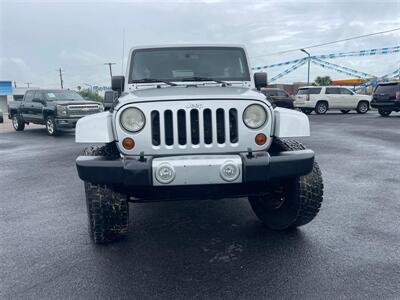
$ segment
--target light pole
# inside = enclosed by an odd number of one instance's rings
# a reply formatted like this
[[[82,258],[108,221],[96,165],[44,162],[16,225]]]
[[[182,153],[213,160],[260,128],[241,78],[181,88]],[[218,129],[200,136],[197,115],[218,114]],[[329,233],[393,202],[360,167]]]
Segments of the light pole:
[[[308,69],[307,84],[309,87],[310,83],[310,62],[311,56],[309,52],[308,53],[305,49],[301,49],[299,50],[308,55]]]
[[[112,65],[113,65],[117,64],[112,62],[106,62],[108,63],[104,63],[104,65],[108,65],[109,67],[110,76],[112,79]]]
[[[308,55],[308,68],[307,83],[308,88],[310,85],[310,62],[311,56],[309,52],[308,53],[305,49],[301,49],[299,50]],[[307,90],[307,99],[308,101],[310,100],[309,91],[309,87]]]

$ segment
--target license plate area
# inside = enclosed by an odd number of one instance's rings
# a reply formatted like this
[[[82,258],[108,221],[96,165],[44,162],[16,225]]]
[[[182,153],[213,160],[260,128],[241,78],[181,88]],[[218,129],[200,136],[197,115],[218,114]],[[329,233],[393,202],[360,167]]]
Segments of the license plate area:
[[[242,183],[242,161],[240,155],[196,155],[194,156],[178,156],[155,158],[152,161],[153,185],[158,186],[194,185],[217,184]]]

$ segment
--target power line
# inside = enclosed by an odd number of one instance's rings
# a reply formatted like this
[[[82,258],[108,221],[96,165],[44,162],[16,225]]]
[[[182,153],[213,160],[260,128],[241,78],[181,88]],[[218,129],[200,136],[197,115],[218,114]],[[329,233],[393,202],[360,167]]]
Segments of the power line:
[[[356,36],[351,37],[343,39],[327,42],[319,44],[311,45],[306,47],[302,47],[293,49],[286,50],[273,53],[263,54],[265,55],[253,56],[253,58],[255,58],[269,56],[270,56],[292,52],[299,51],[302,49],[306,49],[315,48],[323,46],[347,41],[376,35],[383,34],[400,30],[400,26],[396,28],[384,31],[372,33]]]

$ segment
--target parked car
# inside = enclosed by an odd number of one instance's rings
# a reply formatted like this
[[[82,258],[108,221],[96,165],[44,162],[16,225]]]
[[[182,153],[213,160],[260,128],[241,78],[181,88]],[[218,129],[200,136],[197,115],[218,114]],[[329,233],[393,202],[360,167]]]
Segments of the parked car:
[[[357,94],[348,88],[337,86],[311,86],[307,87],[301,87],[299,88],[295,97],[294,106],[309,115],[313,110],[318,114],[324,114],[329,110],[339,110],[345,114],[352,110],[355,110],[361,114],[367,113],[370,108],[371,96],[365,95]]]
[[[79,177],[84,181],[90,234],[95,243],[106,243],[126,237],[128,233],[129,215],[128,201],[148,202],[152,200],[202,199],[209,198],[215,199],[247,197],[254,212],[267,227],[278,230],[305,225],[316,217],[323,199],[323,184],[320,170],[314,159],[314,152],[306,149],[301,143],[288,138],[309,136],[309,121],[305,115],[296,111],[272,106],[260,92],[254,90],[266,87],[267,79],[266,73],[257,73],[251,78],[251,70],[245,49],[239,46],[186,46],[178,46],[133,48],[129,54],[127,76],[112,76],[112,89],[120,95],[113,110],[79,119],[76,129],[76,143],[103,144],[86,148],[83,155],[77,158],[76,164]]]
[[[371,107],[377,108],[380,115],[385,117],[390,115],[392,111],[399,112],[400,110],[400,81],[395,81],[397,82],[379,83],[375,89],[373,94],[373,98],[371,102]]]
[[[2,109],[0,107],[0,123],[3,123],[4,122],[3,113]]]
[[[285,90],[277,88],[264,88],[260,90],[274,106],[282,107],[292,109],[294,108],[293,101],[294,103],[294,99],[291,97],[289,95]]]
[[[8,110],[8,118],[12,120],[13,127],[16,131],[20,131],[24,130],[26,124],[31,123],[45,125],[48,134],[54,136],[60,133],[63,129],[70,128],[74,128],[77,122],[80,118],[90,114],[97,113],[103,111],[103,105],[97,102],[84,100],[79,94],[71,90],[37,90],[33,89],[26,92],[22,101],[14,101],[9,103]]]
[[[114,91],[110,90],[112,91],[106,91],[104,97],[103,106],[104,104],[104,110],[109,110],[112,106],[114,103],[114,102],[118,97],[118,93]]]

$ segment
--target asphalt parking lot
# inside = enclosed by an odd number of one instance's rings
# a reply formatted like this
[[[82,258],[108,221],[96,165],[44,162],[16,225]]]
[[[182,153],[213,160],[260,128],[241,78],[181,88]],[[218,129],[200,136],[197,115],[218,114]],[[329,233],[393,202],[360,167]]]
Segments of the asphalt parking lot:
[[[322,116],[310,115],[312,136],[302,141],[315,151],[322,170],[325,184],[325,197],[321,212],[313,222],[299,229],[286,232],[275,232],[265,229],[253,214],[246,199],[213,201],[212,200],[141,204],[130,205],[131,229],[128,240],[105,246],[95,246],[88,236],[83,186],[76,173],[74,161],[84,146],[75,144],[73,132],[55,138],[47,136],[43,127],[30,126],[23,132],[14,132],[9,122],[0,125],[0,298],[64,299],[68,298],[185,299],[240,298],[244,299],[277,298],[327,299],[350,298],[399,298],[400,291],[400,113],[393,113],[390,118],[383,118],[373,111],[365,115],[332,113]]]

